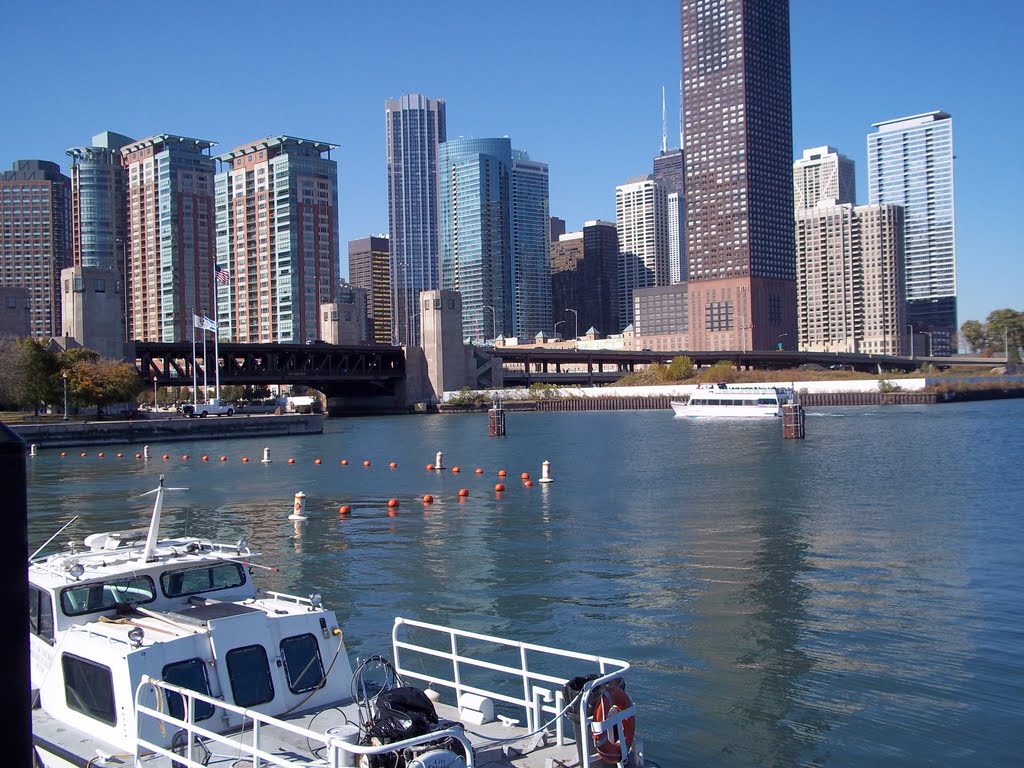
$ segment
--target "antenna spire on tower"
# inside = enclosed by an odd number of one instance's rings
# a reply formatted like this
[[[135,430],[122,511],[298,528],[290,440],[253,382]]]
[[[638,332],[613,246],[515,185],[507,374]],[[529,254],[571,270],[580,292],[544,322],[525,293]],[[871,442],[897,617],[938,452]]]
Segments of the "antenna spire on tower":
[[[662,90],[662,145],[661,150],[663,153],[667,151],[667,135],[666,112],[665,88],[663,85]]]

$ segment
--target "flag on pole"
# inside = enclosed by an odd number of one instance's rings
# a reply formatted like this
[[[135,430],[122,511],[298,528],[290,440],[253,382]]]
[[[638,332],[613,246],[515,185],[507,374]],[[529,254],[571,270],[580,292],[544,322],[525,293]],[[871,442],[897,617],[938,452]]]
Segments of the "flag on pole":
[[[216,333],[218,329],[216,321],[204,315],[202,319],[202,328]]]
[[[225,267],[218,265],[215,270],[215,279],[217,283],[226,285],[229,284],[229,275],[228,271]]]
[[[193,314],[193,328],[204,328],[203,319],[197,315]]]

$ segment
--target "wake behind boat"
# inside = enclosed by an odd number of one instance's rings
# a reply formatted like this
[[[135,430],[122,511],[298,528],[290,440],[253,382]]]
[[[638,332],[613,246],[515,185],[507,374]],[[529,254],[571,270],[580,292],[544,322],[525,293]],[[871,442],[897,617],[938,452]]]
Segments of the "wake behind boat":
[[[757,387],[733,386],[723,383],[699,385],[687,401],[672,401],[671,406],[676,416],[724,418],[749,418],[782,417],[782,405],[793,402],[794,394],[792,388],[778,387]]]
[[[635,733],[635,707],[625,691],[628,662],[399,618],[393,620],[391,658],[374,655],[352,667],[345,652],[343,628],[315,591],[306,598],[257,588],[252,577],[261,570],[244,540],[224,545],[192,537],[158,538],[165,489],[162,475],[148,530],[92,534],[65,552],[29,562],[33,734],[37,764],[49,767],[117,765],[188,767],[361,766],[368,768],[472,768],[476,766],[527,768],[561,765],[643,767],[643,745]]]

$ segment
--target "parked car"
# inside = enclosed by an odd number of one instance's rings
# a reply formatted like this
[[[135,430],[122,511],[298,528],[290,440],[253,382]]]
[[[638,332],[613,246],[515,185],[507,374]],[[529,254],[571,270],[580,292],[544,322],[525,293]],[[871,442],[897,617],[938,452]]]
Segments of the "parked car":
[[[191,403],[187,403],[181,404],[180,409],[181,413],[187,417],[205,417],[208,415],[215,415],[219,416],[223,415],[232,416],[235,411],[234,405],[217,399],[213,399],[208,402],[195,404]]]

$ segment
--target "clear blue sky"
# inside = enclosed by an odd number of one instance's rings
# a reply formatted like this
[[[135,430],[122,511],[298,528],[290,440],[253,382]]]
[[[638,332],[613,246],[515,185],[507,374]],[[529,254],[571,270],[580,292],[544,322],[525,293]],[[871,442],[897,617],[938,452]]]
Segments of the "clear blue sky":
[[[614,219],[614,188],[631,175],[648,172],[661,140],[661,86],[667,86],[670,144],[678,144],[679,3],[648,0],[627,4],[597,0],[518,0],[507,4],[461,0],[307,3],[222,0],[172,3],[23,2],[6,4],[0,84],[5,113],[0,123],[0,165],[6,169],[14,159],[48,159],[67,167],[64,149],[86,143],[102,129],[137,137],[169,132],[217,141],[219,152],[267,135],[286,134],[338,143],[343,275],[347,240],[387,231],[383,104],[386,98],[413,91],[447,100],[448,136],[505,136],[550,166],[551,211],[576,229],[591,218]],[[938,109],[952,113],[954,130],[960,321],[983,318],[995,308],[1024,309],[1024,251],[1019,234],[1024,208],[1021,138],[1024,59],[1018,36],[1024,24],[1024,3],[987,0],[791,0],[794,158],[806,147],[830,144],[857,162],[858,202],[866,202],[866,136],[875,121]]]

